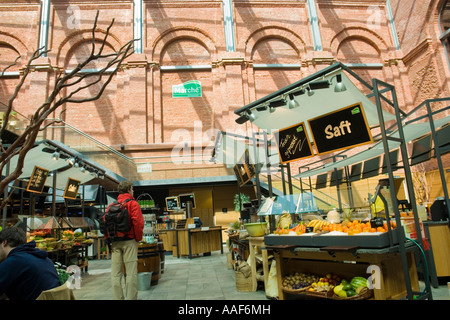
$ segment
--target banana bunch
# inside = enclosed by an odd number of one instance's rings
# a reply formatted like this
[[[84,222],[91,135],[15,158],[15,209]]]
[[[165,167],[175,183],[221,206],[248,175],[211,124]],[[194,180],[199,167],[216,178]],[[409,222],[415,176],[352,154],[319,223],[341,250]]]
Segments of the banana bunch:
[[[329,224],[331,223],[324,220],[311,220],[307,226],[308,227],[312,227],[314,228],[313,232],[322,231],[322,228],[325,226],[331,225]]]

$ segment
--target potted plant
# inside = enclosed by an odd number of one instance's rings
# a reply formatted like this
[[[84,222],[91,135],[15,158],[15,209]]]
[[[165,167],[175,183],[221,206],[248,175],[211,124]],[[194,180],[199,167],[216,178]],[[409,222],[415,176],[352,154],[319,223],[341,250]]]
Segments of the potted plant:
[[[239,211],[240,212],[243,208],[243,204],[246,203],[250,202],[250,197],[242,193],[238,194],[235,194],[234,199],[234,201],[235,211]],[[240,201],[239,198],[239,194],[240,196]]]

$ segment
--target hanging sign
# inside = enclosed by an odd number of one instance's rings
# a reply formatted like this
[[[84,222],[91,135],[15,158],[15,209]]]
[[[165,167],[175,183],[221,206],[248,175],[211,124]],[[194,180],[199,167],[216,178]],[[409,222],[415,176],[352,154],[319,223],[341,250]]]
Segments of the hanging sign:
[[[255,176],[256,172],[254,165],[250,162],[250,158],[249,155],[248,150],[246,150],[240,159],[235,165],[233,168],[235,174],[239,184],[239,186],[243,186]]]
[[[79,187],[81,183],[81,181],[75,179],[69,178],[68,179],[63,197],[66,198],[72,199],[76,199],[78,192]]]
[[[197,80],[191,80],[179,85],[172,85],[172,97],[175,98],[185,98],[198,97],[202,97],[202,91],[201,82]]]
[[[325,115],[309,120],[308,121],[316,148],[319,155],[325,153],[357,146],[373,142],[372,137],[361,103],[357,103],[346,107]]]
[[[311,145],[306,132],[304,122],[288,127],[280,130],[274,133],[275,139],[277,143],[280,157],[280,162],[284,164],[290,162],[305,158],[311,157],[314,155],[312,150]]]
[[[42,193],[45,183],[47,177],[49,172],[50,171],[37,166],[34,167],[34,168],[27,187],[27,191],[38,193]]]

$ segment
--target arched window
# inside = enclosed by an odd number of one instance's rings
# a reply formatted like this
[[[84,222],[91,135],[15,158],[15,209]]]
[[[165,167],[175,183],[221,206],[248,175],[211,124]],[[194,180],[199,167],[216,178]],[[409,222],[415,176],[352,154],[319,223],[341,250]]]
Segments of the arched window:
[[[440,10],[439,20],[439,24],[441,35],[440,33],[440,38],[443,44],[446,49],[446,53],[447,61],[450,68],[450,1],[446,0],[443,4]]]

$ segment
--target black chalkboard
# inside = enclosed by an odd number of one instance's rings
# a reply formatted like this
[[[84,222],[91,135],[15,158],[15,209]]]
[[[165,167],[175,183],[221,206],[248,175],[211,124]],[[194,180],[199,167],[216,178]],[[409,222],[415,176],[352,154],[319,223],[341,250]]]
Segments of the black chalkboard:
[[[66,198],[72,199],[76,199],[77,197],[79,186],[80,188],[81,181],[75,179],[69,178],[68,179],[63,197]]]
[[[346,107],[325,115],[309,120],[308,121],[317,151],[320,154],[345,149],[372,142],[372,138],[361,103],[357,103]]]
[[[27,187],[27,191],[38,193],[42,193],[43,189],[45,185],[46,178],[48,177],[49,170],[47,170],[37,166],[34,167],[34,168]]]
[[[290,162],[305,158],[314,156],[309,139],[308,138],[304,122],[282,129],[274,133],[275,139],[277,143],[280,157],[280,162],[284,164]]]
[[[240,159],[233,168],[239,184],[241,186],[245,185],[248,181],[250,181],[252,177],[248,171],[247,164],[246,166],[247,161],[249,164],[249,160],[245,161],[247,160],[245,159],[249,157],[248,151],[247,149]]]

